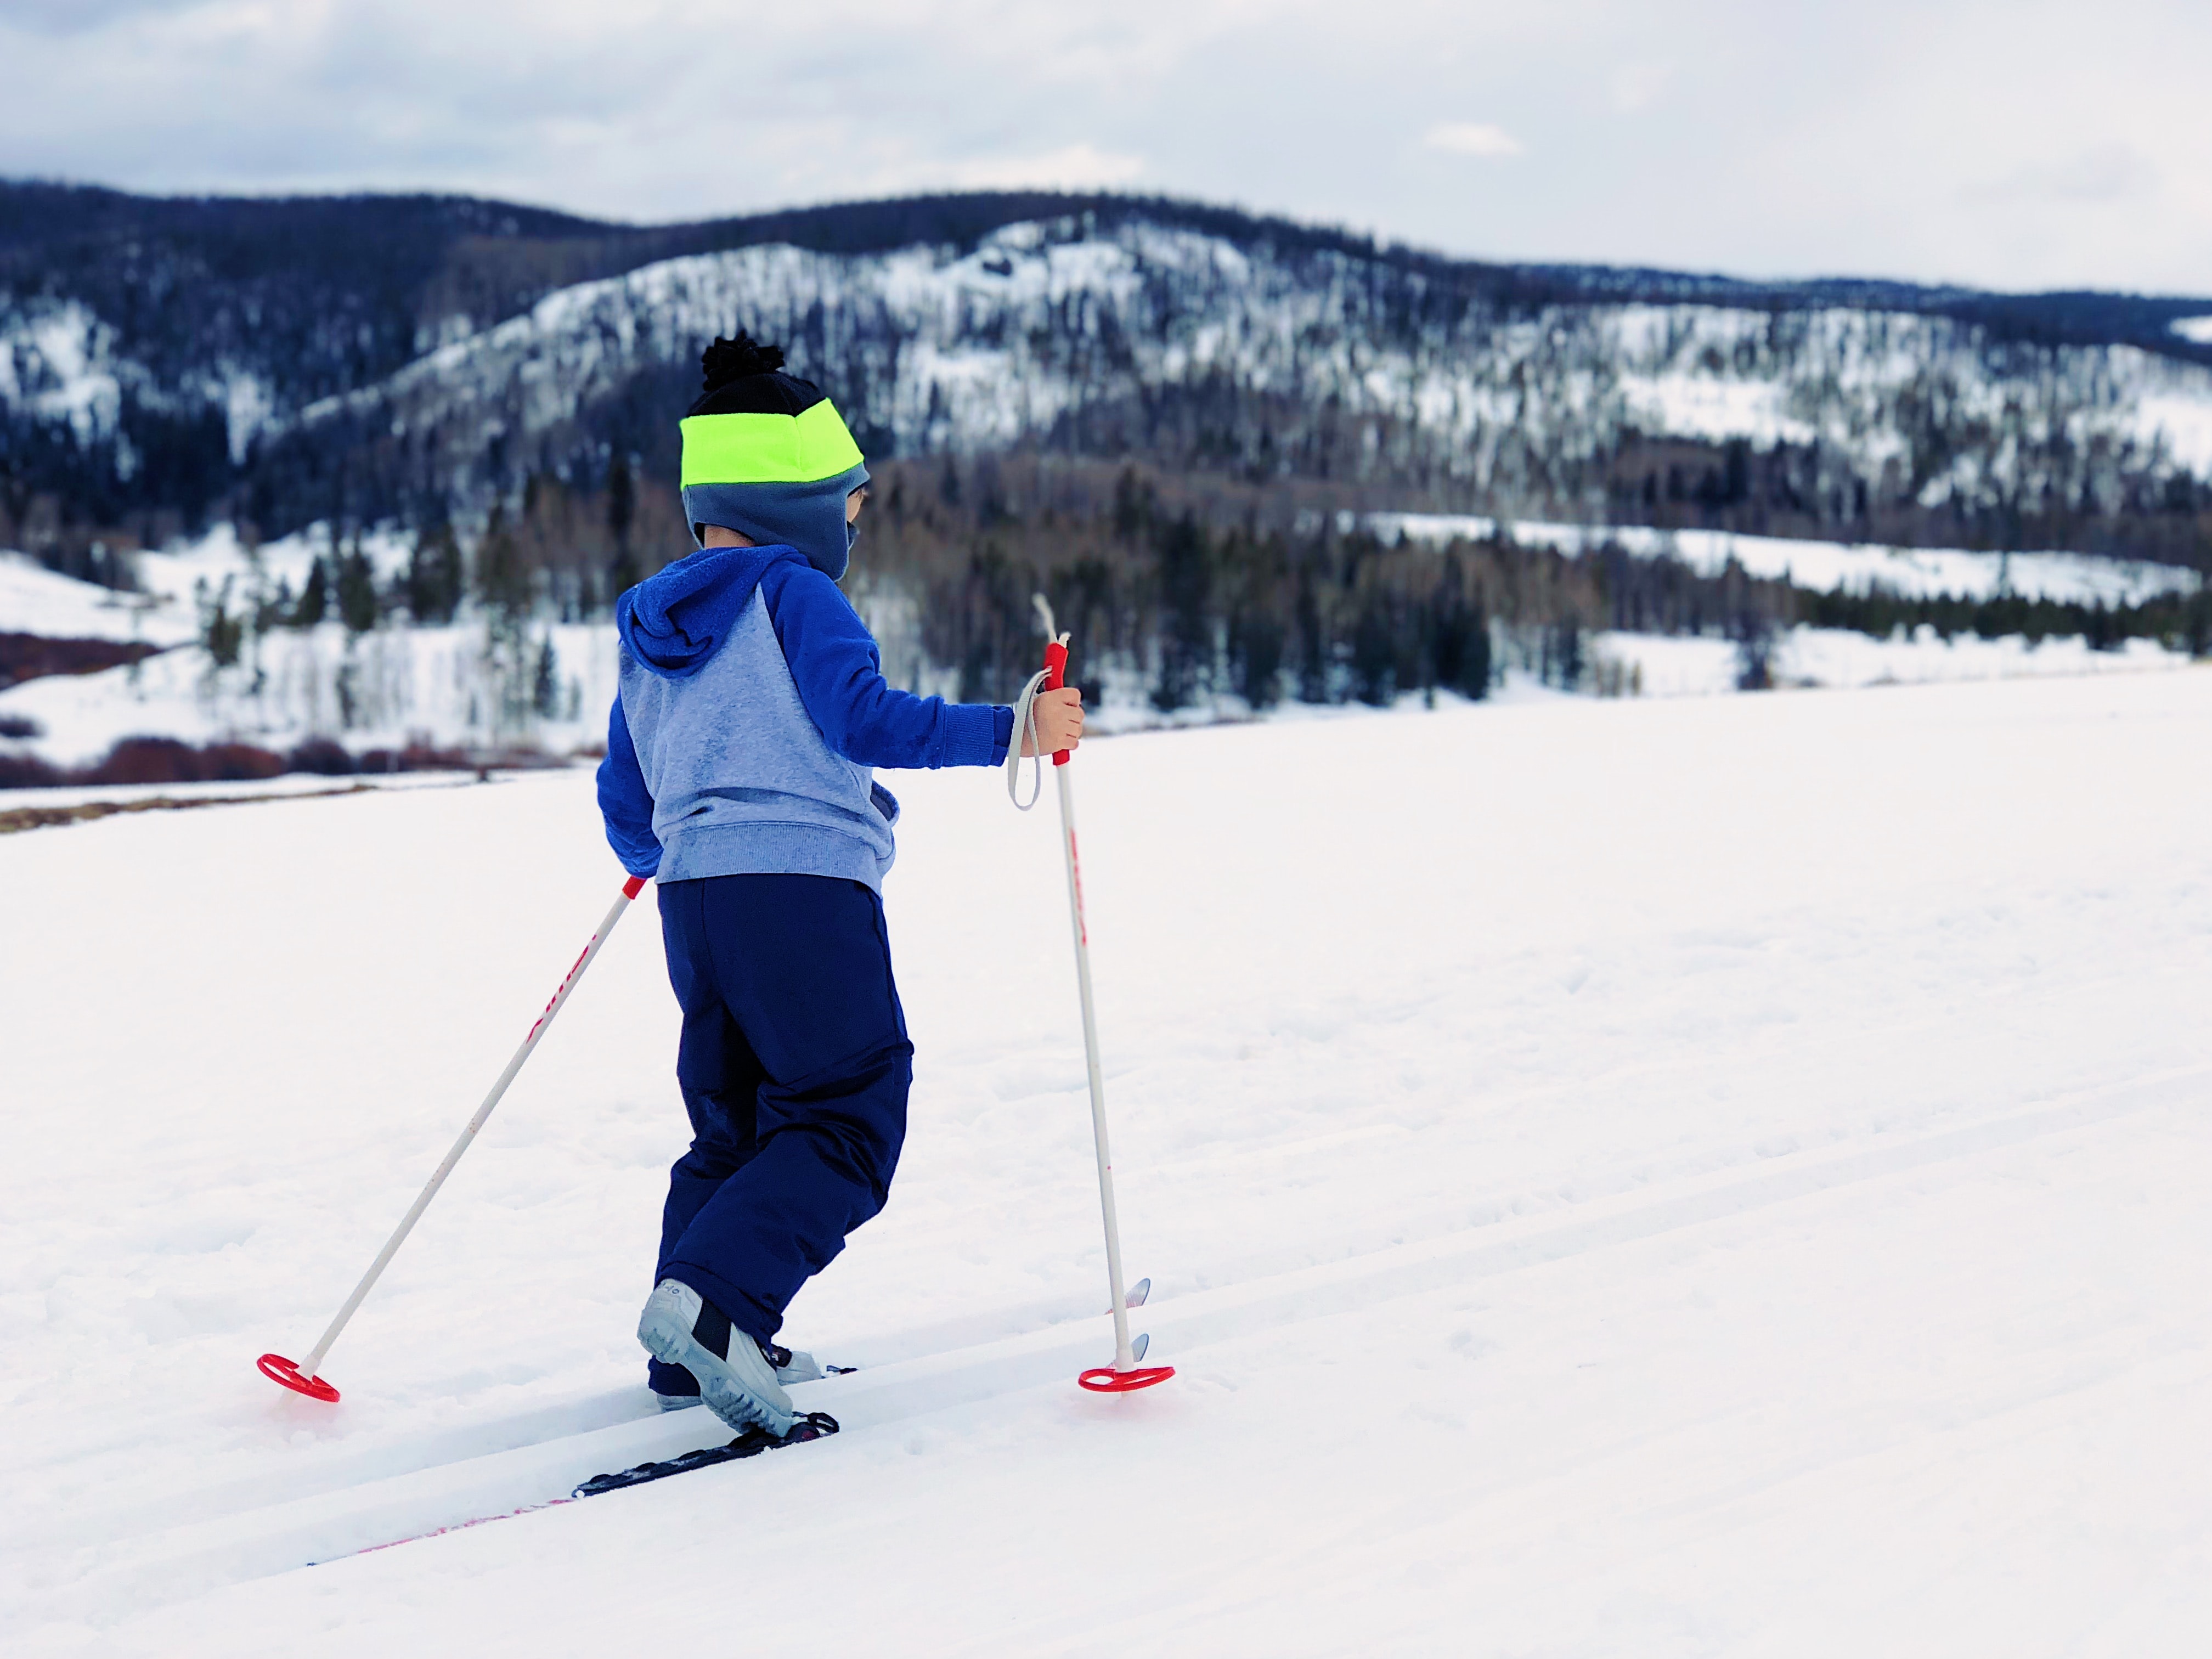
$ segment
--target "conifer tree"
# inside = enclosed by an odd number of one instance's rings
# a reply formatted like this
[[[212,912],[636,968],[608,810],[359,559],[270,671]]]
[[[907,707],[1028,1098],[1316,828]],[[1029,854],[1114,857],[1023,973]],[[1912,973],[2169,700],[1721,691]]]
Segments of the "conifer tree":
[[[1161,535],[1157,568],[1161,614],[1159,679],[1154,693],[1155,704],[1163,710],[1173,710],[1192,702],[1210,679],[1212,634],[1210,602],[1212,585],[1212,556],[1209,537],[1191,512],[1186,511]]]
[[[210,599],[203,587],[200,596],[203,613],[202,640],[216,667],[229,667],[239,662],[245,627],[244,617],[232,615],[228,606],[231,592],[231,579],[226,575],[219,589]]]
[[[533,675],[532,706],[540,718],[551,719],[558,716],[562,705],[558,677],[558,660],[550,632],[543,637],[537,656]]]
[[[410,615],[417,623],[436,625],[450,622],[462,594],[464,584],[461,553],[450,523],[442,521],[434,528],[420,532],[404,576],[405,599]]]
[[[1397,687],[1396,664],[1396,631],[1385,598],[1371,589],[1362,605],[1353,629],[1351,662],[1355,693],[1360,701],[1377,708],[1389,705]]]
[[[530,611],[532,596],[531,578],[518,541],[507,524],[504,504],[495,505],[477,552],[476,580],[477,597],[496,617],[511,624],[519,621]]]
[[[373,567],[357,537],[351,549],[338,558],[336,593],[339,618],[349,632],[358,635],[375,627],[380,608]]]
[[[323,556],[316,556],[293,614],[293,626],[303,629],[313,629],[323,621],[328,608],[331,583]]]
[[[630,546],[636,506],[635,485],[629,455],[617,452],[611,465],[607,482],[607,527],[615,551],[607,570],[607,597],[610,608],[618,595],[641,580],[643,575]],[[583,605],[586,611],[597,608],[587,575]]]

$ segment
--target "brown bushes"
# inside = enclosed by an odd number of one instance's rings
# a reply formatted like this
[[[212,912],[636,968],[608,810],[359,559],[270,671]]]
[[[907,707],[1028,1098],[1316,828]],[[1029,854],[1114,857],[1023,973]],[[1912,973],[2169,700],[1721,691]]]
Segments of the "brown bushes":
[[[101,760],[84,767],[64,768],[33,756],[0,756],[0,789],[261,781],[287,774],[342,776],[422,771],[512,769],[558,763],[532,751],[506,751],[487,756],[412,744],[399,750],[372,750],[357,757],[328,738],[311,738],[285,754],[240,743],[218,743],[198,746],[167,737],[131,737],[118,741]]]
[[[146,643],[99,640],[52,638],[28,634],[0,632],[0,688],[49,675],[90,673],[154,655],[161,648]]]

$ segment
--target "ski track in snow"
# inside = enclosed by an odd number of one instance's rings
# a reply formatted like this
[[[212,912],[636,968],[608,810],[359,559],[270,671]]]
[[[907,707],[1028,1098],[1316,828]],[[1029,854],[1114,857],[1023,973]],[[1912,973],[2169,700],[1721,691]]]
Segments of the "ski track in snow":
[[[912,1135],[892,1206],[799,1300],[787,1338],[866,1370],[796,1392],[846,1426],[836,1439],[356,1557],[351,1551],[561,1496],[580,1478],[723,1437],[703,1413],[654,1414],[629,1337],[681,1114],[668,1075],[674,1025],[649,907],[638,907],[328,1364],[339,1407],[283,1395],[251,1370],[254,1353],[310,1343],[564,969],[617,881],[578,775],[116,821],[0,842],[12,921],[0,969],[10,1105],[0,1230],[0,1398],[9,1411],[0,1609],[10,1652],[599,1651],[635,1639],[647,1595],[657,1640],[745,1626],[757,1641],[906,1652],[2185,1653],[2212,1620],[2212,1504],[2203,1492],[2212,1231],[2203,1218],[2212,878],[2212,672],[1649,703],[1553,701],[1166,734],[1089,746],[1077,772],[1127,1255],[1158,1288],[1137,1322],[1179,1377],[1151,1395],[1099,1401],[1072,1382],[1110,1348],[1064,910],[1050,830],[978,775],[902,775],[902,864],[886,893],[918,1060]]]

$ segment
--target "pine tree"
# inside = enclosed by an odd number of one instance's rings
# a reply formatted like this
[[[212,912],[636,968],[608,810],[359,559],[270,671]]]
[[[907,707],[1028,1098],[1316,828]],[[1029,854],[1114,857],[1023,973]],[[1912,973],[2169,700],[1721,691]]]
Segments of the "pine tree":
[[[628,454],[617,453],[610,467],[607,486],[607,528],[618,553],[628,550],[630,532],[635,520],[635,482]]]
[[[464,578],[460,550],[449,523],[442,522],[419,533],[404,576],[405,602],[416,623],[434,625],[449,623],[463,593]]]
[[[375,627],[380,610],[373,567],[357,538],[352,548],[338,559],[336,592],[339,617],[349,632],[358,635]]]
[[[537,656],[533,677],[532,706],[540,718],[553,719],[558,717],[562,706],[558,673],[558,660],[550,633],[544,636]]]
[[[1381,593],[1370,590],[1361,607],[1353,629],[1351,665],[1356,696],[1362,702],[1376,707],[1389,706],[1397,688],[1396,663],[1396,630],[1386,601]]]
[[[313,629],[323,621],[328,609],[330,592],[332,584],[322,556],[319,555],[313,562],[292,617],[293,626],[304,629]]]
[[[1159,539],[1157,571],[1161,611],[1159,680],[1152,699],[1159,708],[1170,711],[1190,702],[1210,679],[1212,630],[1210,607],[1212,583],[1212,551],[1208,536],[1190,511],[1184,512]]]
[[[504,505],[495,505],[477,552],[476,579],[478,599],[499,618],[513,624],[531,610],[532,597],[531,574],[526,565],[518,540],[507,526]]]
[[[635,520],[636,501],[635,480],[629,456],[617,453],[611,465],[607,485],[607,527],[616,551],[607,568],[607,600],[610,610],[619,595],[642,580],[643,574],[632,551],[630,537]],[[587,577],[584,604],[586,610],[596,608]]]
[[[1294,609],[1294,617],[1299,647],[1298,694],[1300,701],[1311,704],[1326,703],[1329,697],[1329,661],[1328,640],[1322,619],[1314,571],[1310,562],[1300,567]]]
[[[211,600],[201,591],[203,617],[202,640],[216,667],[229,667],[239,662],[245,627],[244,617],[231,615],[228,607],[231,592],[231,580],[227,575]]]
[[[1466,580],[1462,559],[1455,550],[1448,554],[1432,605],[1431,659],[1435,682],[1474,700],[1487,696],[1492,661],[1487,620],[1479,595],[1471,604],[1465,596]]]

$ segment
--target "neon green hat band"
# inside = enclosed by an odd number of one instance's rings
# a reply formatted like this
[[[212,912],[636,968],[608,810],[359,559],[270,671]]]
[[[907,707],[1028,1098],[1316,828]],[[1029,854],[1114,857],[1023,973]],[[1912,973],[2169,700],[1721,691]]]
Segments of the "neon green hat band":
[[[862,453],[832,404],[826,398],[795,416],[770,413],[739,413],[695,416],[682,419],[682,487],[728,483],[811,483],[836,476],[862,464]]]

